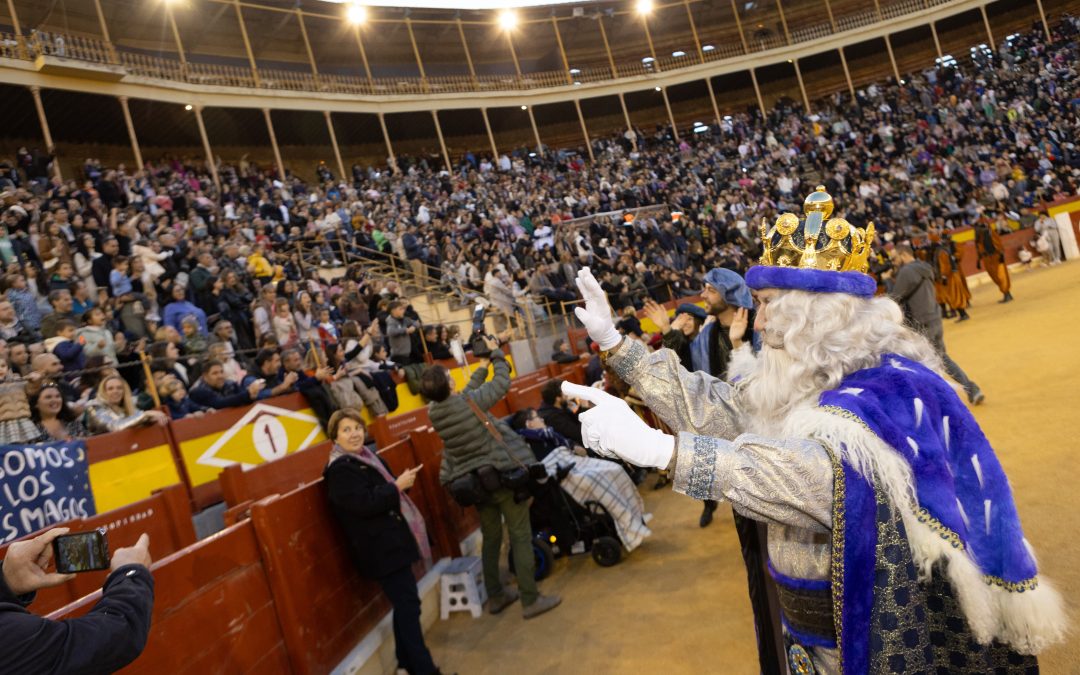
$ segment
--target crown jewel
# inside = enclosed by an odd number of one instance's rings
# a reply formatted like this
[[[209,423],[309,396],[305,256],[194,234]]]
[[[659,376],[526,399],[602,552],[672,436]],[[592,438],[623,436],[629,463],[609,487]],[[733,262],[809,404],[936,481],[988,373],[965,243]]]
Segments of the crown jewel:
[[[763,218],[761,226],[763,253],[759,261],[761,265],[767,266],[834,271],[850,271],[867,272],[870,247],[875,235],[874,223],[868,223],[865,229],[856,228],[842,218],[830,218],[834,208],[833,199],[821,185],[805,199],[803,207],[805,216],[802,220],[792,212],[779,215],[771,231]]]

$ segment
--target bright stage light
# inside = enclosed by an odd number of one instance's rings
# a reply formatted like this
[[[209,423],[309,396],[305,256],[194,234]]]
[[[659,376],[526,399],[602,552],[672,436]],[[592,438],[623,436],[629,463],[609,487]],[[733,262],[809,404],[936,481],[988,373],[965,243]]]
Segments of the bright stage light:
[[[515,28],[518,20],[516,14],[510,10],[505,10],[500,13],[498,18],[499,24],[504,30],[511,30]]]
[[[639,0],[636,4],[636,10],[639,14],[646,15],[650,13],[653,9],[653,4],[652,0]]]
[[[346,18],[349,23],[353,25],[360,25],[366,21],[366,9],[364,6],[354,2],[350,4],[346,11]]]
[[[528,106],[526,105],[522,105],[521,108],[523,111],[528,109]]]
[[[189,104],[188,104],[184,106],[186,111],[191,111],[193,107]]]
[[[658,86],[656,86],[655,89],[655,91],[660,92],[662,89],[662,87]]]

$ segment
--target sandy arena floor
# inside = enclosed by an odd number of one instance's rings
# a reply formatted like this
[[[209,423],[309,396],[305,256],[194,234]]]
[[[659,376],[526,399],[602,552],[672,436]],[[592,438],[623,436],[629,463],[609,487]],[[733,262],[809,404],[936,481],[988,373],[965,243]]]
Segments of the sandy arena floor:
[[[728,508],[722,505],[712,526],[702,531],[697,524],[701,505],[669,490],[653,492],[651,477],[643,488],[647,508],[654,513],[653,538],[614,568],[600,569],[587,555],[558,561],[552,576],[541,584],[542,592],[562,594],[562,607],[526,623],[515,606],[498,617],[485,615],[475,621],[462,612],[432,627],[427,639],[437,662],[445,672],[525,675],[536,673],[754,673],[756,665],[753,630],[738,545]],[[987,284],[975,289],[971,322],[946,324],[946,341],[951,355],[986,394],[987,402],[974,411],[1010,477],[1027,536],[1039,553],[1041,570],[1069,598],[1080,597],[1080,545],[1077,525],[1080,521],[1080,463],[1074,453],[1080,450],[1080,347],[1080,262],[1021,272],[1013,276],[1014,303],[1000,306],[997,288]],[[1051,675],[1080,673],[1080,648],[1075,642],[1049,651],[1041,660],[1042,672]]]

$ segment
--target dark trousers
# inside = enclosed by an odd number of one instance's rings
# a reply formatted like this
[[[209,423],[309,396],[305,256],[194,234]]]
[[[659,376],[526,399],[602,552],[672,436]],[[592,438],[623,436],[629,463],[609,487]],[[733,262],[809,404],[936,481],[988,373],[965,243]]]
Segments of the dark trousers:
[[[412,568],[408,566],[377,580],[393,607],[393,629],[398,666],[408,671],[409,675],[430,675],[438,671],[425,644],[420,620],[421,612],[421,604]]]
[[[772,580],[768,578],[766,569],[767,553],[766,525],[745,517],[733,511],[735,524],[747,573],[748,588],[753,612],[759,656],[759,666],[761,675],[780,675],[787,670],[779,615],[779,607]]]

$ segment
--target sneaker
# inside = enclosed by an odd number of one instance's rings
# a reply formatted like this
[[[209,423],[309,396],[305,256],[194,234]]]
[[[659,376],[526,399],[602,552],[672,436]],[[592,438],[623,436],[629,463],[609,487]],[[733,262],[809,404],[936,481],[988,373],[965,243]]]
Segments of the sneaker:
[[[507,607],[511,605],[518,600],[520,596],[517,590],[513,589],[504,590],[501,595],[490,598],[488,602],[488,612],[492,615],[496,615],[500,613]]]
[[[976,406],[979,405],[985,401],[985,396],[980,389],[976,388],[968,397],[971,404]]]
[[[561,602],[561,598],[556,595],[540,595],[535,602],[523,608],[523,617],[526,619],[534,618],[558,606]]]

